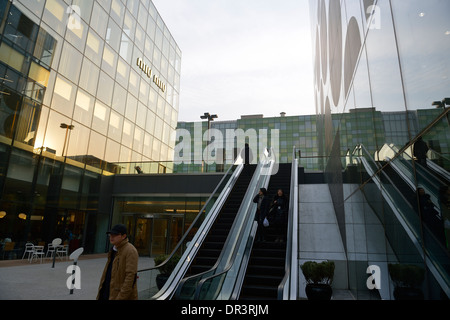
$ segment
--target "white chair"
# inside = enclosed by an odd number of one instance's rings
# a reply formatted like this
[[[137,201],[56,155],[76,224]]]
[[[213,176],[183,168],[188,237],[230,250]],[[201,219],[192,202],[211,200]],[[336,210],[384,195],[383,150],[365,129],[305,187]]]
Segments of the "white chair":
[[[68,257],[68,252],[69,246],[67,245],[61,245],[56,248],[56,253],[60,258],[62,261],[63,257],[65,257],[67,261]]]
[[[55,253],[55,248],[52,243],[48,243],[48,246],[47,251],[45,257],[45,258],[49,258],[49,259],[53,258],[53,254]]]
[[[28,242],[28,243],[25,244],[25,249],[22,257],[22,261],[27,254],[28,254],[27,260],[30,260],[31,256],[34,251],[33,246],[34,246],[33,243]]]
[[[44,246],[34,246],[33,244],[33,252],[30,259],[30,263],[35,259],[40,258],[40,262],[42,263],[43,256],[45,255],[44,248]]]

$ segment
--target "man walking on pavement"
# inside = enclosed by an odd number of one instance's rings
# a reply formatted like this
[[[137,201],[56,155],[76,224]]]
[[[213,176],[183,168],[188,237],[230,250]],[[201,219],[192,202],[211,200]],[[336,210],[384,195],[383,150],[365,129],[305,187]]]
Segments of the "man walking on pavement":
[[[113,246],[108,255],[108,259],[102,275],[97,296],[97,300],[137,300],[138,297],[136,279],[137,279],[138,253],[136,249],[128,240],[126,226],[122,224],[116,224],[108,233],[110,242]]]

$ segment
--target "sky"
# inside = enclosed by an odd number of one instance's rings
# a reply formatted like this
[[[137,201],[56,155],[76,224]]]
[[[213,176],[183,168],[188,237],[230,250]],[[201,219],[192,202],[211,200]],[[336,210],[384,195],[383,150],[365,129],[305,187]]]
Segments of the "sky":
[[[315,114],[315,106],[313,86],[313,65],[308,0],[153,0],[154,4],[182,52],[179,109],[179,121],[200,121],[200,116],[206,112],[219,115],[216,121],[237,120],[243,115],[262,114],[266,117],[277,117],[284,111],[287,116]]]

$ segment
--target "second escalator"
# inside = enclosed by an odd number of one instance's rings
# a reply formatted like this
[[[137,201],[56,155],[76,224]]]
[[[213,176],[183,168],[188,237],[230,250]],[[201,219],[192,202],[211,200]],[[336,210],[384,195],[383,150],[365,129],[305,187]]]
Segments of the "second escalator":
[[[222,250],[225,242],[238,212],[241,204],[256,168],[256,165],[248,165],[243,170],[235,184],[221,211],[205,239],[202,245],[191,264],[184,278],[204,272],[211,269],[217,261]],[[175,299],[190,299],[195,291],[195,284],[191,284],[187,283],[181,290]]]
[[[285,229],[273,228],[269,227],[265,229],[265,241],[257,241],[254,243],[240,295],[238,300],[276,300],[278,293],[278,287],[284,276],[285,270],[286,248],[286,240],[287,224]],[[271,177],[268,189],[268,195],[271,202],[278,189],[282,189],[288,197],[290,192],[291,170],[291,164],[279,164],[278,172]]]

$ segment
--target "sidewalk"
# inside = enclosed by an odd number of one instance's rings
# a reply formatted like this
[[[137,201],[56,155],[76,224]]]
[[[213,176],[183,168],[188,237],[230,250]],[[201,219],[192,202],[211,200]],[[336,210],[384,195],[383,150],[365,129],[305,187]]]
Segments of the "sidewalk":
[[[52,268],[53,260],[49,259],[44,259],[42,264],[39,262],[28,263],[27,259],[21,260],[4,260],[0,261],[0,300],[95,300],[101,275],[107,260],[107,254],[97,254],[93,255],[80,255],[77,265],[81,272],[81,288],[73,290],[71,295],[66,283],[72,273],[66,273],[67,267],[73,265],[73,260],[62,260],[57,259],[54,268]],[[150,267],[154,265],[153,260],[147,257],[139,257],[139,262],[138,269]]]

